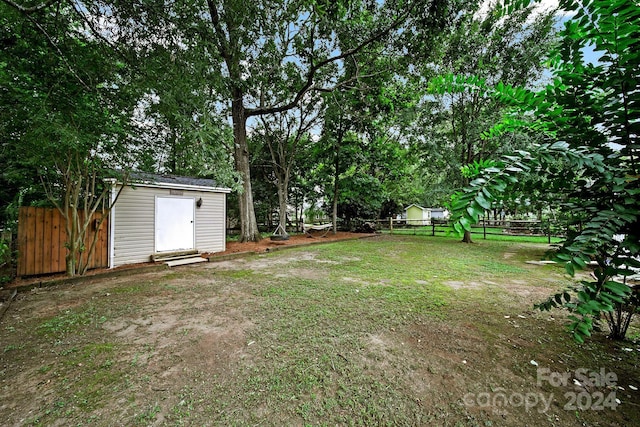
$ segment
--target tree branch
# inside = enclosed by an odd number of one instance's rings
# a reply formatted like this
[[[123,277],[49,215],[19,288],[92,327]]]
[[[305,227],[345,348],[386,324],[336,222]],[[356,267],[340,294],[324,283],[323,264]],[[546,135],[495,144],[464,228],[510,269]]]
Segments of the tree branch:
[[[132,65],[129,60],[116,46],[97,30],[94,24],[87,18],[86,14],[79,9],[80,5],[78,0],[69,0],[68,2],[73,10],[85,23],[89,28],[94,36],[98,38],[110,48],[117,53],[119,57],[127,62],[127,64]]]
[[[308,91],[313,87],[314,79],[317,72],[324,67],[330,64],[356,54],[397,28],[405,21],[416,6],[423,2],[418,0],[400,15],[388,26],[372,35],[353,48],[345,51],[339,54],[325,59],[315,64],[311,60],[311,67],[307,73],[304,85],[299,89],[294,99],[287,103],[279,106],[250,108],[245,109],[246,117],[248,117],[283,112],[294,108]],[[323,91],[330,91],[326,87]],[[211,4],[211,0],[207,1]]]
[[[229,47],[226,40],[224,31],[220,23],[220,18],[218,10],[213,0],[207,0],[207,3],[210,15],[210,19],[214,29],[215,40],[217,41],[218,47],[220,54],[227,64],[230,72],[231,61],[232,56],[229,50]]]
[[[23,6],[11,0],[1,0],[6,4],[14,8],[20,12],[26,14],[32,14],[45,9],[52,5],[61,1],[62,0],[48,0],[43,3],[34,6],[28,7]]]

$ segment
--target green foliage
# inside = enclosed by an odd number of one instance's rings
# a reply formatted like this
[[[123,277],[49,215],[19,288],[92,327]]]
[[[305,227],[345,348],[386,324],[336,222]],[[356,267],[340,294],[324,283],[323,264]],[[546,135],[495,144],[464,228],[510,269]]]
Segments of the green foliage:
[[[499,5],[495,2],[483,13],[476,10],[478,4],[470,3],[456,18],[451,30],[444,38],[444,47],[437,61],[438,75],[429,79],[427,93],[431,95],[423,103],[423,108],[429,113],[425,115],[425,134],[417,144],[427,167],[437,170],[427,187],[440,187],[459,188],[468,184],[469,175],[461,172],[465,166],[504,154],[516,149],[526,149],[538,140],[537,136],[530,133],[514,132],[507,136],[503,133],[493,138],[485,137],[486,130],[506,113],[507,104],[495,95],[496,87],[506,86],[528,86],[542,77],[544,59],[554,38],[552,13],[533,15],[533,6],[520,9],[503,17],[499,12]],[[426,67],[425,78],[429,78],[430,67]]]
[[[0,239],[0,267],[4,266],[6,262],[10,259],[10,248],[8,243],[4,239]]]
[[[12,255],[11,251],[10,242],[0,238],[0,286],[7,282],[11,280],[13,274],[12,263]]]
[[[85,269],[79,259],[89,221],[81,221],[77,213],[80,208],[91,214],[101,205],[103,188],[99,185],[107,167],[126,169],[135,147],[129,138],[131,127],[130,111],[133,107],[127,90],[128,71],[118,66],[114,50],[110,45],[80,29],[86,23],[73,4],[43,5],[42,10],[34,15],[17,11],[18,7],[2,1],[0,5],[0,39],[4,45],[0,55],[0,130],[0,139],[3,143],[0,159],[3,165],[1,181],[6,182],[12,193],[8,198],[14,206],[24,201],[27,194],[32,203],[42,203],[43,199],[59,208],[64,217],[68,240],[67,270],[69,274],[83,273]]]
[[[638,259],[640,251],[640,174],[638,162],[640,111],[640,42],[636,36],[640,31],[640,7],[636,2],[621,0],[613,7],[609,1],[561,1],[561,7],[576,14],[565,24],[561,42],[551,57],[554,82],[538,92],[498,85],[493,96],[514,107],[514,113],[483,135],[492,138],[514,130],[539,133],[547,140],[528,151],[519,151],[501,158],[494,167],[473,167],[474,178],[469,186],[455,196],[452,207],[456,233],[467,230],[492,203],[521,182],[523,176],[533,173],[546,178],[544,182],[537,181],[537,190],[556,195],[556,204],[568,217],[573,229],[553,258],[565,265],[567,273],[573,275],[576,270],[586,268],[589,263],[595,264],[594,281],[582,281],[579,286],[570,290],[578,297],[570,298],[568,293],[563,292],[538,305],[541,310],[561,306],[572,311],[570,328],[576,340],[582,343],[603,317],[608,320],[612,338],[623,338],[630,319],[637,307],[637,298],[631,291],[625,279],[640,266]],[[600,56],[596,64],[584,62],[583,49],[591,45]],[[519,114],[528,120],[513,119]]]

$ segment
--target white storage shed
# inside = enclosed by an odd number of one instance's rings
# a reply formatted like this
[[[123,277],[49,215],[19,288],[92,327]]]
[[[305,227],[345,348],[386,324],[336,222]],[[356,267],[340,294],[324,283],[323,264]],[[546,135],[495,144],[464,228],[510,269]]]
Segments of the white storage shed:
[[[110,268],[127,264],[147,262],[154,256],[175,252],[192,251],[207,253],[224,251],[226,239],[226,195],[231,189],[218,187],[213,180],[164,175],[142,174],[136,172],[122,190],[110,213],[109,264]],[[113,179],[111,196],[113,201],[123,184]]]

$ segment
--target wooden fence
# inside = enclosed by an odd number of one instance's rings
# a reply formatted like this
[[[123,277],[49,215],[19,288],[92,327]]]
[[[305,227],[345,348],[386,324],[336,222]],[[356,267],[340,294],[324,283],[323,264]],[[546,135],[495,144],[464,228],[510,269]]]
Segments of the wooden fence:
[[[17,276],[25,276],[57,273],[66,271],[66,264],[65,260],[67,253],[66,245],[67,237],[64,220],[58,210],[53,208],[27,207],[21,207],[19,213],[18,236],[18,253]],[[95,233],[98,232],[98,241],[89,268],[95,268],[108,267],[108,219],[103,222],[99,230],[95,229],[96,220],[101,217],[101,213],[95,213],[92,222],[88,231],[85,246],[89,247]]]

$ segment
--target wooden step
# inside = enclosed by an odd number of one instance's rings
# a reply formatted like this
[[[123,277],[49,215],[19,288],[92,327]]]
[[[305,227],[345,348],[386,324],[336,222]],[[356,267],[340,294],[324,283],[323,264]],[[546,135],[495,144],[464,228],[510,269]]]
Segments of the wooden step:
[[[184,255],[168,257],[157,258],[156,257],[155,262],[164,262],[180,260],[184,259],[188,259],[196,257],[200,257],[200,254],[190,254],[188,255]]]
[[[209,259],[198,256],[194,257],[178,259],[167,261],[164,263],[170,267],[173,267],[183,265],[193,264],[203,262],[208,262],[208,260]]]
[[[198,251],[194,249],[194,250],[177,251],[171,252],[167,252],[155,253],[151,255],[152,262],[160,262],[169,260],[180,259],[193,256],[198,255]]]

